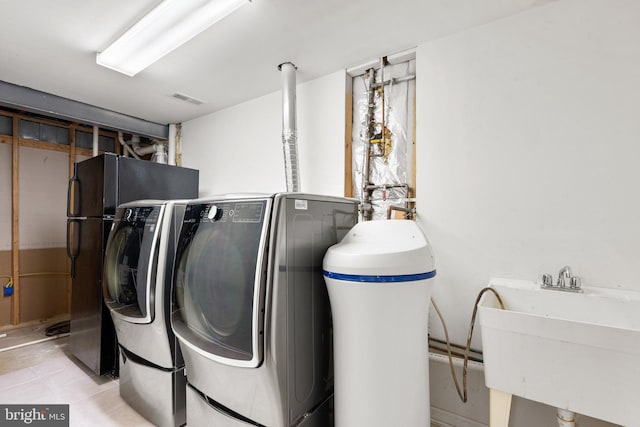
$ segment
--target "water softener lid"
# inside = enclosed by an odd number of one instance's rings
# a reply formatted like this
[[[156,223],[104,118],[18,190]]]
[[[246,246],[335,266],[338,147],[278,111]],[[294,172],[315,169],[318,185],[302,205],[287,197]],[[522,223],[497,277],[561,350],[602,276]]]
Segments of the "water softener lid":
[[[429,242],[417,223],[407,220],[381,220],[362,222],[353,227],[341,242],[329,248],[324,258],[323,267],[325,276],[344,280],[348,280],[352,276],[357,281],[396,281],[419,280],[430,278],[435,275],[435,263]],[[374,279],[385,277],[390,280]]]

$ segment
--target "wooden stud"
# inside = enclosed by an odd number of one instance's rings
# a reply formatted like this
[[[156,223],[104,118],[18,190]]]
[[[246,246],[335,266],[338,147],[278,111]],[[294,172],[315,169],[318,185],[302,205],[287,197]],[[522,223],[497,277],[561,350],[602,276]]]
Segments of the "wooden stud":
[[[77,131],[93,134],[93,127],[91,126],[87,126],[79,124],[73,124],[73,126],[75,126]],[[117,132],[109,131],[99,128],[99,135],[111,137],[117,140]]]
[[[114,137],[114,153],[118,155],[121,155],[123,150],[121,145],[120,144],[117,133],[116,133]]]
[[[118,133],[100,128],[99,131],[99,135],[108,137],[113,138],[114,142],[114,148],[113,152],[116,154],[121,154],[121,147],[118,140]],[[82,132],[93,134],[93,128],[91,127],[80,125],[76,125],[76,130]],[[82,155],[93,156],[92,149],[86,149],[78,148],[77,153]],[[101,150],[100,153],[104,153]]]
[[[346,79],[345,116],[345,158],[344,181],[344,193],[345,197],[353,197],[353,184],[352,171],[353,167],[352,162],[352,128],[353,114],[352,109],[353,99],[353,92],[352,85],[353,78],[347,73],[345,77]]]
[[[68,153],[69,157],[69,177],[73,177],[75,159],[78,154],[92,156],[92,150],[79,148],[76,147],[76,130],[93,133],[92,128],[72,123],[61,122],[53,119],[34,117],[24,114],[11,112],[0,109],[0,116],[11,117],[13,130],[12,135],[0,135],[0,144],[12,144],[12,265],[13,287],[11,325],[18,325],[20,321],[20,279],[19,250],[19,153],[20,147],[26,147]],[[19,137],[19,120],[26,120],[38,123],[42,123],[69,129],[70,137],[69,145],[60,144],[44,141],[28,139]],[[116,132],[100,130],[99,134],[113,138],[116,153],[120,152]],[[71,305],[71,286],[69,277],[67,305],[69,310]]]
[[[417,140],[416,133],[417,112],[416,107],[417,106],[416,99],[416,94],[417,92],[416,85],[414,85],[413,98],[413,129],[412,152],[412,162],[411,183],[408,196],[411,198],[416,198],[417,193],[416,189],[417,185],[416,172],[417,167],[416,154],[417,154],[416,149],[417,144],[416,143]],[[416,207],[417,203],[413,203],[408,206],[412,207]],[[417,213],[416,212],[413,216],[414,221],[417,217]]]
[[[18,126],[19,120],[17,116],[13,116],[13,133],[12,156],[12,265],[13,287],[13,294],[12,325],[18,325],[20,320],[20,281],[19,274],[20,272],[19,261],[19,184],[19,133]]]
[[[65,153],[69,153],[69,146],[45,141],[35,140],[22,138],[18,138],[19,144],[20,146],[53,151],[61,152]]]
[[[75,151],[76,156],[79,155],[85,156],[88,157],[92,157],[93,155],[93,151],[90,149],[80,148],[76,148]],[[101,153],[103,152],[98,152]]]
[[[89,133],[93,133],[94,128],[73,123],[62,122],[52,119],[48,119],[37,117],[33,117],[25,114],[9,112],[0,109],[0,116],[15,118],[19,120],[27,120],[32,122],[52,125],[62,128],[69,129],[70,133],[74,133],[73,129]],[[69,153],[70,149],[70,145],[59,144],[51,142],[29,139],[19,138],[19,144],[23,146],[40,149]],[[117,138],[117,132],[100,129],[99,135],[114,138],[114,152],[119,153],[119,144]],[[0,135],[0,143],[13,144],[13,137],[9,135]],[[79,149],[76,154],[92,156],[92,149]]]
[[[40,117],[36,117],[25,114],[17,113],[13,113],[12,116],[17,118],[21,120],[25,120],[38,123],[51,125],[63,128],[68,128],[70,123],[61,121],[54,119],[49,119]]]

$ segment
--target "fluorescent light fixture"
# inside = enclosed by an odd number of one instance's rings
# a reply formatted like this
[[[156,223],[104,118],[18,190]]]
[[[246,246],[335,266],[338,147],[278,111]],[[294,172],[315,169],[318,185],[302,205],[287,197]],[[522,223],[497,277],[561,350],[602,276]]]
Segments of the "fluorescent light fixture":
[[[167,54],[180,46],[251,0],[164,0],[102,52],[97,54],[96,63],[127,75],[133,76]]]

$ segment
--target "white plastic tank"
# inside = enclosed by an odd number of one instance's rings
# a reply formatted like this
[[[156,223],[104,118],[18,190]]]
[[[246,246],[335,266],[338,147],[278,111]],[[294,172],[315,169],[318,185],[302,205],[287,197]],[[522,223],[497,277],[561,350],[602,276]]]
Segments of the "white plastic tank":
[[[324,258],[323,268],[333,317],[334,353],[335,427],[349,427],[430,426],[430,412],[428,360],[428,312],[435,273],[434,258],[427,238],[415,222],[406,220],[384,220],[358,223],[341,242],[329,248]]]

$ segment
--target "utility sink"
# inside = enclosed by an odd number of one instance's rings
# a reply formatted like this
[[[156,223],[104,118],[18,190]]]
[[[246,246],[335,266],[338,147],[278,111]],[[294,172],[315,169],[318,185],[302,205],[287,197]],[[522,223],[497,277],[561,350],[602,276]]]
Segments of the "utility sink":
[[[501,418],[494,416],[493,409],[501,406],[495,402],[500,400],[506,409],[506,422],[492,421],[492,425],[508,425],[508,411],[511,394],[566,410],[626,426],[640,426],[640,292],[596,287],[583,287],[583,293],[563,292],[541,288],[539,283],[506,279],[491,279],[490,285],[501,297],[506,309],[500,309],[495,296],[490,292],[485,292],[479,303],[479,319],[482,339],[486,386],[491,389],[492,420]]]

